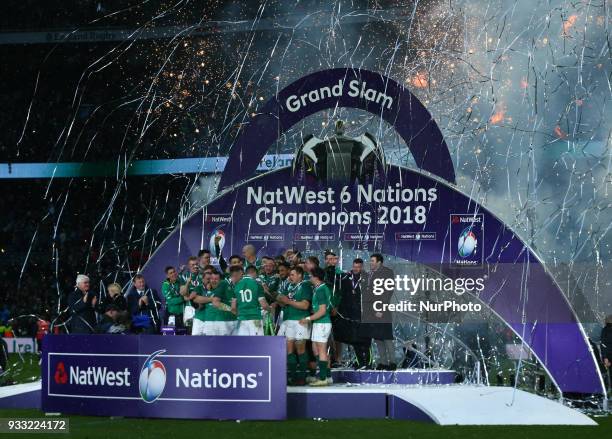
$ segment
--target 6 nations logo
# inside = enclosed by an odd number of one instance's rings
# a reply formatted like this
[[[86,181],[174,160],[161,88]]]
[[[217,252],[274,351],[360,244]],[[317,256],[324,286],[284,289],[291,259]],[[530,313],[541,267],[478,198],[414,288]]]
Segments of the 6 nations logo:
[[[483,213],[461,214],[452,213],[450,217],[450,263],[462,266],[478,266],[482,265],[484,258],[483,246],[484,234],[484,217]]]
[[[166,352],[165,350],[158,350],[149,356],[145,361],[140,372],[139,383],[139,389],[142,400],[148,403],[152,403],[158,399],[164,390],[166,382],[166,369],[163,363],[159,360],[156,357]]]

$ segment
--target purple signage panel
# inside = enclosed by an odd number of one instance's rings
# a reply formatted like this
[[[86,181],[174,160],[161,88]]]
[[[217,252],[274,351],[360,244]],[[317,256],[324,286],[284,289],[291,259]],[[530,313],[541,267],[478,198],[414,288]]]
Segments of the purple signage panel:
[[[92,415],[169,418],[221,419],[286,419],[286,349],[284,337],[201,337],[70,335],[48,335],[44,342],[43,360],[42,407],[44,411]]]
[[[405,142],[411,153],[418,167],[434,174],[451,183],[455,183],[455,174],[452,159],[441,132],[432,116],[419,100],[403,85],[379,73],[362,69],[348,68],[338,68],[313,73],[297,80],[280,91],[272,98],[245,124],[231,150],[226,167],[219,183],[220,190],[231,186],[254,173],[269,147],[287,130],[301,120],[320,111],[341,107],[356,108],[373,114],[388,122]],[[296,98],[311,90],[317,90],[324,87],[338,87],[340,92],[324,97],[317,101],[295,108],[292,104]],[[383,100],[368,100],[362,93],[358,94],[351,93],[352,87],[366,87],[388,98]]]

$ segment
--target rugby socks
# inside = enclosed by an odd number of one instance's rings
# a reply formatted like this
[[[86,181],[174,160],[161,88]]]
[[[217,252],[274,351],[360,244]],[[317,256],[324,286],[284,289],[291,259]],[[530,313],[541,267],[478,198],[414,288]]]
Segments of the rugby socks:
[[[300,380],[304,380],[306,375],[306,372],[308,368],[308,355],[305,353],[301,354],[299,354],[297,358],[298,360],[298,368],[297,379]]]
[[[287,367],[288,377],[289,381],[293,381],[296,379],[297,363],[298,365],[297,359],[295,354],[291,353],[287,355]]]
[[[318,356],[315,356],[315,360],[310,362],[309,365],[309,375],[313,377],[317,376],[316,375],[317,370]]]
[[[328,378],[329,367],[328,369],[328,361],[326,360],[324,361],[318,361],[319,369],[319,378],[322,382]]]

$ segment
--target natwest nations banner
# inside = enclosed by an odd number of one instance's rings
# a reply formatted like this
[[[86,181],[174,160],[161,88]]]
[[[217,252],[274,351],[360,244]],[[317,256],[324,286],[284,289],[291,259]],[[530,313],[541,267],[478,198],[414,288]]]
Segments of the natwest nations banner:
[[[49,335],[44,340],[43,365],[42,409],[49,412],[102,415],[171,418],[254,419],[286,419],[286,393],[285,344],[283,338],[269,337],[210,337],[197,342],[187,337],[147,336],[123,336]]]

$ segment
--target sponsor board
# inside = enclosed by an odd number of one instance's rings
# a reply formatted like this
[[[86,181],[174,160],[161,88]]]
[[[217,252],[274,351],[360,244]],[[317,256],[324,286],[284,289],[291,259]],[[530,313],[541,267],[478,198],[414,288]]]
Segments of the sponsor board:
[[[345,241],[382,241],[385,237],[384,233],[344,233],[343,237]]]
[[[7,345],[7,349],[8,353],[32,353],[37,352],[36,342],[34,338],[22,337],[3,337],[3,339]]]
[[[333,233],[294,233],[294,241],[335,241],[337,236]]]
[[[249,233],[246,237],[246,242],[253,241],[275,241],[284,242],[284,234],[280,233]]]
[[[449,234],[450,263],[455,266],[474,267],[482,266],[484,259],[483,245],[484,239],[484,215],[475,213],[469,214],[450,213]]]
[[[396,241],[409,240],[413,240],[417,241],[422,240],[436,240],[437,235],[436,232],[429,232],[423,231],[425,232],[399,232],[395,233]]]
[[[47,411],[125,416],[184,418],[263,419],[284,419],[286,415],[286,383],[284,339],[272,337],[208,337],[202,347],[189,338],[165,336],[46,336],[43,357],[43,409]]]

